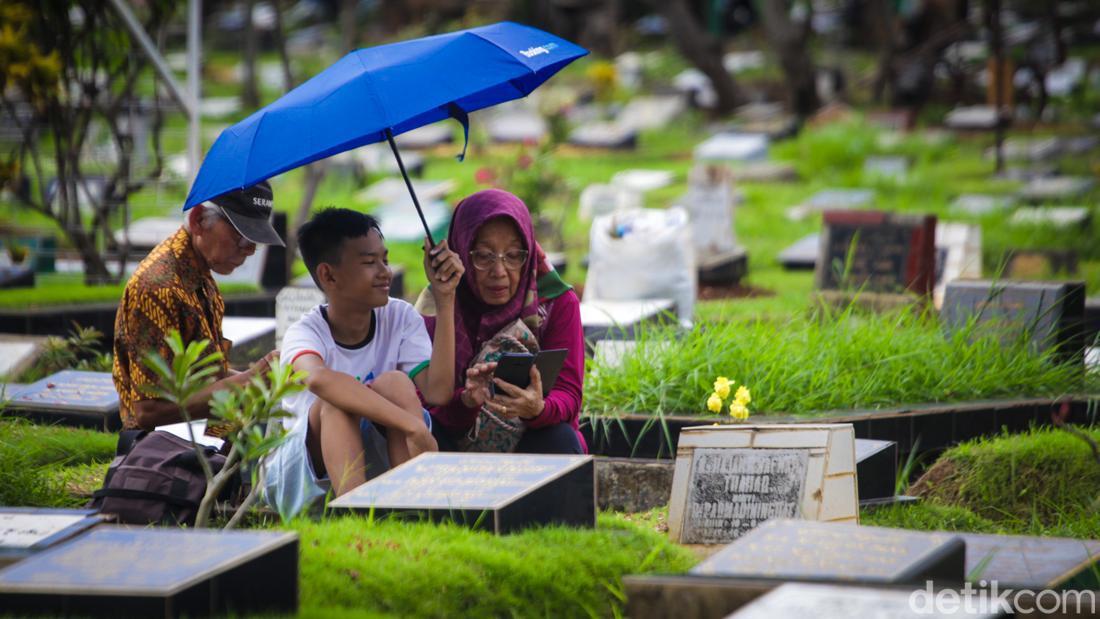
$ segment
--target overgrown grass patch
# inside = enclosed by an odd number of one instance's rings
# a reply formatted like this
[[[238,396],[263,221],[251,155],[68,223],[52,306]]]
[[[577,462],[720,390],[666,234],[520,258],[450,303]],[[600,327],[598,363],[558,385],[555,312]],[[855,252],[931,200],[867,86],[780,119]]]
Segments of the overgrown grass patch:
[[[0,309],[31,309],[40,307],[94,303],[115,303],[121,299],[126,281],[115,284],[95,285],[85,285],[81,274],[56,273],[36,276],[36,285],[32,288],[17,288],[0,290]],[[243,294],[259,292],[259,288],[255,285],[239,283],[223,283],[218,285],[223,295]]]
[[[75,507],[83,504],[85,500],[71,492],[77,482],[83,489],[94,483],[95,470],[100,466],[104,472],[115,451],[118,436],[89,430],[34,424],[22,419],[0,418],[0,504],[41,507]]]
[[[301,535],[301,616],[544,616],[565,617],[610,616],[621,612],[623,601],[621,576],[634,573],[687,571],[696,561],[689,552],[668,542],[664,536],[626,521],[622,516],[603,514],[595,531],[557,527],[538,528],[502,537],[454,526],[392,520],[373,521],[362,517],[329,518],[320,522],[298,520],[290,526]]]
[[[622,412],[707,414],[705,403],[717,375],[750,387],[753,399],[750,409],[758,414],[777,413],[805,414],[817,411],[890,407],[913,403],[963,401],[1013,397],[1054,397],[1068,394],[1100,392],[1100,375],[1085,372],[1079,364],[1056,362],[1050,352],[1034,353],[1023,337],[1005,342],[1002,333],[973,324],[946,334],[935,315],[908,309],[882,314],[864,313],[852,307],[835,314],[824,311],[798,314],[782,320],[744,320],[698,324],[684,333],[669,325],[638,329],[637,348],[616,365],[597,359],[589,364],[585,395],[587,413],[604,415]]]

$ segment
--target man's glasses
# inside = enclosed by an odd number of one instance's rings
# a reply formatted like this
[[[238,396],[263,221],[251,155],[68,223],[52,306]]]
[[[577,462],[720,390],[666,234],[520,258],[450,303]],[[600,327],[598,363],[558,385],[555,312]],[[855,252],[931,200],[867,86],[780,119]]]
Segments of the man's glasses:
[[[254,246],[255,244],[240,233],[233,224],[226,219],[225,222],[228,225],[231,232],[237,240],[237,244],[240,249],[246,249]]]
[[[475,250],[470,252],[469,257],[475,269],[482,271],[488,270],[492,268],[498,260],[502,261],[506,269],[514,271],[519,270],[525,264],[529,254],[528,250],[517,250],[513,249],[499,254],[485,250]]]

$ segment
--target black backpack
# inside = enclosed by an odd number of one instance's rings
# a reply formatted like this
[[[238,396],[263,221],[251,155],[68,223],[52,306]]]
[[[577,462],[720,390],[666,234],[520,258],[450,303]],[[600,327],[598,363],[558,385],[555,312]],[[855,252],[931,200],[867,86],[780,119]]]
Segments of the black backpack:
[[[125,431],[121,434],[115,457],[107,471],[102,488],[94,492],[88,507],[116,516],[120,523],[133,524],[193,525],[206,488],[206,480],[194,449],[189,441],[163,431]],[[203,447],[214,474],[221,470],[227,458],[211,447]],[[239,492],[239,476],[225,488],[218,499],[225,499]]]

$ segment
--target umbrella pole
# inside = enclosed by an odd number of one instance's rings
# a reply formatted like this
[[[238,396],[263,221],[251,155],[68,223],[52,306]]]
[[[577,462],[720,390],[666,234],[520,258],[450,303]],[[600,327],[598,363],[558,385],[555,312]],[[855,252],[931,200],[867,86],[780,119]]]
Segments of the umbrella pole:
[[[412,184],[404,165],[390,128],[385,128],[385,134],[388,142],[397,161],[398,165],[423,226],[431,247],[435,247],[436,244],[429,228]]]

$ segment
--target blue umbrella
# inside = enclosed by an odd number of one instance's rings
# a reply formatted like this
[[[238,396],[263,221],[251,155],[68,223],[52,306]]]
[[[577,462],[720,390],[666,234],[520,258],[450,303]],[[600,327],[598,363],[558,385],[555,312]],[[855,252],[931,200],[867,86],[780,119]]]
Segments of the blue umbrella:
[[[222,132],[206,156],[185,203],[184,210],[229,191],[246,187],[291,169],[359,146],[388,140],[431,243],[431,235],[393,137],[407,131],[450,117],[462,123],[468,141],[468,113],[529,94],[564,66],[589,52],[577,45],[537,29],[509,22],[500,23],[441,35],[358,50],[347,55],[328,68],[274,102]]]

